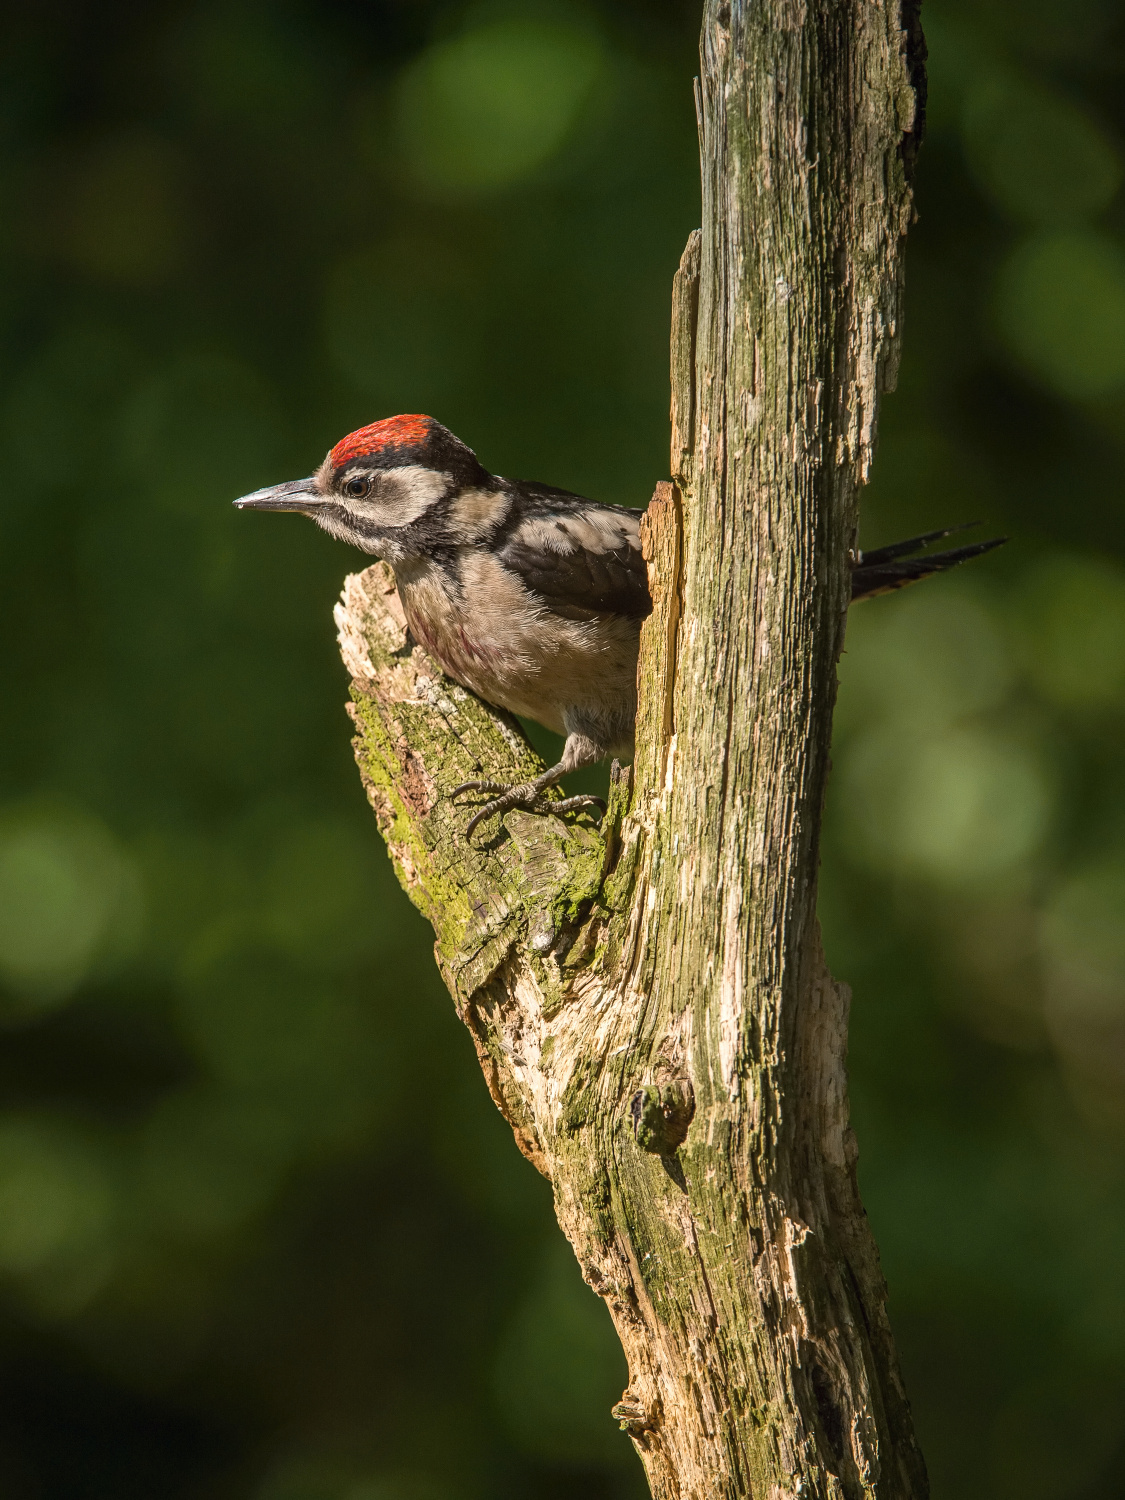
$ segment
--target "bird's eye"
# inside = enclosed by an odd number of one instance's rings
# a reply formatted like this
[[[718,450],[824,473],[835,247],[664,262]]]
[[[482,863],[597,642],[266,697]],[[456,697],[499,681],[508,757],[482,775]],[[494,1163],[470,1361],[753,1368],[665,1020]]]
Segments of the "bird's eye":
[[[369,486],[369,481],[362,477],[352,477],[345,481],[342,487],[344,494],[350,498],[361,498],[367,493]]]

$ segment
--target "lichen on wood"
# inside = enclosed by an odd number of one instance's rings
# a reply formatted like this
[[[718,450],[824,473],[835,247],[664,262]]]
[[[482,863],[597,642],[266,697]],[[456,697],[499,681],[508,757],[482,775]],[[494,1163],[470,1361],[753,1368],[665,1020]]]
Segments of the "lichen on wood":
[[[490,841],[471,843],[448,793],[464,779],[528,780],[541,766],[515,722],[449,681],[408,637],[389,571],[380,564],[348,580],[338,614],[363,781],[405,890],[434,925],[437,962],[475,1043],[488,1087],[524,1151],[552,1183],[557,1214],[590,1286],[607,1301],[629,1362],[630,1383],[614,1413],[639,1452],[658,1500],[804,1496],[919,1500],[927,1489],[888,1323],[877,1253],[859,1200],[844,1067],[848,995],[826,972],[815,917],[818,835],[859,488],[870,465],[879,395],[893,376],[920,81],[916,7],[904,19],[895,0],[709,0],[704,21],[699,99],[704,227],[690,239],[673,286],[671,482],[659,484],[641,528],[655,609],[642,630],[636,766],[614,776],[606,819],[509,812]]]

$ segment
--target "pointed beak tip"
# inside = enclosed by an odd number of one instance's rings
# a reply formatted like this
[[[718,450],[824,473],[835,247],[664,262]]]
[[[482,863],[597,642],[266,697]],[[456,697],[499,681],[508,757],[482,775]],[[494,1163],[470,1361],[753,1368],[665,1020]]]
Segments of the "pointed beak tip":
[[[283,511],[303,511],[318,499],[314,480],[310,478],[296,481],[291,481],[259,490],[235,499],[232,503],[236,509],[253,509]]]

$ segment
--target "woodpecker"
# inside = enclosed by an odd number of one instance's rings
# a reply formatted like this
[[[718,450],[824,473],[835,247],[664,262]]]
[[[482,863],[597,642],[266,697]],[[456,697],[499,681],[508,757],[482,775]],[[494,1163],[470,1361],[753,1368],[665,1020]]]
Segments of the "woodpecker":
[[[451,678],[493,704],[528,717],[566,737],[561,759],[535,780],[518,786],[477,779],[460,784],[451,796],[480,792],[489,798],[466,825],[466,837],[488,818],[515,807],[556,813],[605,802],[583,794],[548,803],[543,795],[567,774],[610,756],[632,758],[640,627],[652,608],[639,534],[640,511],[589,500],[562,488],[492,475],[453,433],[426,415],[399,415],[363,427],[335,444],[313,476],[257,490],[233,502],[240,509],[302,512],[329,533],[390,564],[411,634]],[[852,601],[891,590],[984,553],[1003,538],[917,558],[909,555],[960,528],[951,528],[853,557]]]

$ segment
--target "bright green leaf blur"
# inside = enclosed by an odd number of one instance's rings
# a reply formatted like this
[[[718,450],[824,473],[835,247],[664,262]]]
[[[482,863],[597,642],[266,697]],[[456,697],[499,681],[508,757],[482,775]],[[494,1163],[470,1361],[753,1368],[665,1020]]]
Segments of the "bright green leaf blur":
[[[105,826],[90,816],[64,809],[31,805],[13,808],[7,817],[0,817],[0,971],[17,1008],[45,1009],[64,1002],[90,973],[103,965],[123,936],[128,940],[138,916],[139,899],[134,871]]]
[[[1085,399],[1125,393],[1125,250],[1116,240],[1092,230],[1050,232],[1029,238],[1015,248],[1003,268],[997,290],[997,316],[1004,337],[1015,356],[1041,381],[1064,396]]]
[[[1016,616],[1027,667],[1043,695],[1065,709],[1125,713],[1125,568],[1103,559],[1057,553],[1046,557],[1026,573],[1022,584],[1022,612]]]
[[[967,156],[987,193],[1014,218],[1039,223],[1067,222],[1098,213],[1110,203],[1121,184],[1122,164],[1119,152],[1088,114],[1072,102],[1017,76],[984,77],[970,92],[966,101],[963,128]]]
[[[605,79],[604,51],[597,32],[582,13],[562,10],[541,16],[512,14],[470,24],[462,33],[434,44],[403,72],[398,84],[397,116],[401,150],[419,187],[450,196],[505,188],[536,171],[556,153],[589,105],[594,88]]]

